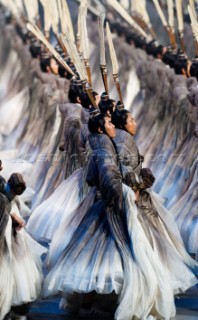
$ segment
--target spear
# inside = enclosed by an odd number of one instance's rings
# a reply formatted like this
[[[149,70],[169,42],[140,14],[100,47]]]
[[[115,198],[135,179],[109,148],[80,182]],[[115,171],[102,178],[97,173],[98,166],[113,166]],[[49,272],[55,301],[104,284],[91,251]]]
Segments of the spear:
[[[38,16],[38,0],[23,0],[27,14],[28,21],[32,23],[36,23],[35,22]],[[18,3],[18,0],[17,1]]]
[[[102,12],[106,10],[102,9],[103,8],[104,8],[101,3],[99,4],[98,2],[98,8],[96,8],[90,4],[89,3],[88,10],[96,16],[99,17],[101,13]],[[82,0],[75,0],[79,3],[82,3]],[[96,2],[94,0],[92,1]]]
[[[10,10],[15,17],[20,24],[21,17],[21,13],[18,7],[12,0],[3,0],[3,1],[1,0],[1,2],[4,6]]]
[[[168,34],[172,48],[175,48],[175,38],[173,33],[169,25],[161,8],[158,0],[153,0],[154,6],[155,4],[156,11],[157,11],[162,23]],[[169,24],[171,23],[172,25],[172,16],[170,13],[169,18]],[[169,10],[171,11],[171,7]]]
[[[76,43],[79,54],[82,54],[82,50],[80,38],[81,30],[81,16],[82,12],[81,14],[82,8],[82,2],[81,0],[78,12],[77,28],[77,30]]]
[[[77,26],[77,30],[76,41],[78,51],[81,56],[82,54],[83,48],[82,50],[83,44],[83,38],[82,33],[83,35],[82,28],[82,16],[84,8],[86,7],[93,13],[97,16],[101,15],[100,14],[95,8],[89,5],[89,8],[88,5],[88,0],[77,0],[78,3],[80,3],[78,14]],[[93,9],[93,10],[91,9],[92,7]]]
[[[191,8],[193,16],[196,17],[197,15],[196,16],[195,4],[195,0],[189,0],[189,4]]]
[[[61,33],[65,33],[63,31],[64,22],[62,21],[64,21],[64,17],[62,5],[61,0],[57,0],[57,8],[58,16],[60,20],[60,25],[61,31],[59,34],[58,29],[57,31],[58,33],[55,33],[55,36],[58,42],[58,43],[62,50],[65,54],[67,57],[67,52],[65,47],[63,43],[60,35],[61,35]]]
[[[82,80],[82,85],[84,89],[87,93],[89,97],[91,102],[95,109],[97,109],[97,107],[92,93],[92,89],[88,82],[87,74],[84,63],[83,62],[80,58],[79,55],[77,48],[75,44],[72,40],[68,31],[64,37],[64,39],[62,35],[62,40],[74,65],[79,75],[81,82]]]
[[[107,95],[109,95],[108,83],[107,78],[107,68],[106,64],[105,47],[104,31],[104,27],[105,15],[104,13],[100,15],[99,20],[99,29],[100,47],[100,68],[104,85]]]
[[[168,24],[166,20],[165,16],[161,8],[158,0],[153,0],[154,6],[155,4],[156,11],[157,11],[163,25],[166,29],[167,31]]]
[[[142,22],[146,29],[148,28],[149,31],[152,36],[152,37],[156,39],[156,35],[152,26],[149,15],[148,14],[146,6],[146,1],[142,0],[131,0],[130,2],[131,4],[132,12],[137,12]]]
[[[62,25],[63,13],[62,6],[60,8],[61,2],[60,4],[60,0],[57,0],[57,4],[55,3],[49,3],[49,10],[48,12],[50,16],[50,20],[53,21],[52,24],[52,29],[56,38],[57,41],[62,50],[65,54],[67,57],[67,53],[65,47],[66,46],[64,46],[60,37],[59,28],[59,18],[60,20],[61,27]],[[52,17],[54,10],[55,12],[55,18]]]
[[[144,20],[149,30],[151,35],[152,35],[152,37],[156,39],[156,34],[151,23],[150,17],[149,17],[146,6],[146,1],[144,4],[142,0],[140,0],[139,7],[140,5],[140,9],[142,12],[143,20]]]
[[[76,46],[73,42],[71,38],[69,33],[67,32],[65,36],[63,38],[63,34],[61,37],[64,44],[70,57],[70,58],[75,66],[76,69],[78,73],[81,80],[83,81],[87,81],[87,75],[84,63],[83,63],[79,57],[79,55]]]
[[[169,23],[167,31],[168,31],[171,44],[172,48],[175,49],[176,49],[176,41],[174,25],[174,15],[173,0],[167,0],[168,12],[169,19]]]
[[[143,15],[143,11],[141,7],[140,8],[141,4],[141,0],[131,0],[132,4],[132,9],[131,14],[132,12],[132,17],[143,30],[146,31],[147,27],[146,22],[144,20]],[[143,8],[143,3],[142,6]]]
[[[21,2],[23,1],[24,4],[26,9],[28,20],[29,22],[36,23],[40,29],[41,27],[41,20],[39,14],[39,5],[38,0],[21,0],[17,0],[17,2]]]
[[[191,21],[192,30],[193,34],[194,44],[195,47],[196,57],[198,57],[198,24],[196,14],[196,12],[194,7],[194,3],[191,3],[191,5],[188,5],[188,9]]]
[[[47,0],[48,4],[48,13],[50,17],[52,28],[52,30],[59,44],[63,51],[67,56],[67,53],[60,37],[59,30],[59,19],[60,21],[59,7],[57,2],[53,0]]]
[[[29,30],[45,45],[53,55],[56,59],[71,75],[75,77],[76,76],[75,74],[67,64],[58,53],[45,37],[43,33],[41,31],[36,25],[33,25],[29,23],[27,25],[28,30]]]
[[[44,15],[44,31],[46,38],[49,38],[50,31],[51,25],[50,11],[49,10],[47,0],[40,0],[41,3],[43,7]]]
[[[180,46],[183,52],[185,52],[184,37],[184,28],[183,15],[182,0],[176,0],[176,9],[177,13],[178,27],[178,34],[179,36]]]
[[[110,30],[109,23],[106,24],[106,29],[108,42],[110,54],[112,65],[113,73],[113,77],[114,81],[119,97],[120,100],[123,105],[123,100],[120,85],[119,79],[118,76],[118,72],[119,70],[117,58],[112,39],[111,31]]]
[[[116,12],[122,16],[125,21],[126,21],[137,31],[145,38],[147,38],[148,35],[145,32],[133,19],[128,13],[122,6],[122,5],[115,0],[107,0],[107,4],[111,6]]]
[[[93,4],[94,2],[96,6],[97,13],[101,14],[105,12],[106,11],[104,5],[98,0],[92,0]],[[91,5],[90,7],[92,7]]]
[[[46,17],[48,14],[48,19],[51,21],[52,29],[57,40],[65,55],[67,55],[67,52],[64,45],[63,45],[59,32],[59,19],[61,22],[61,27],[64,15],[65,12],[64,12],[62,4],[59,0],[57,2],[53,0],[42,0],[43,2],[44,7],[45,5]],[[67,26],[66,24],[65,26]]]
[[[48,4],[48,6],[50,14],[51,21],[52,27],[52,31],[53,29],[54,34],[58,34],[59,32],[59,14],[58,9],[57,2],[53,0],[47,0]]]
[[[67,2],[66,0],[61,0],[62,8],[62,32],[64,36],[66,32],[67,29],[70,33],[70,35],[73,42],[75,42],[75,38],[73,26],[71,17]]]
[[[24,5],[22,1],[23,0],[16,0],[15,5],[16,3],[16,6],[18,9],[20,13],[20,14],[24,16],[25,12],[24,14]]]
[[[81,33],[80,38],[82,50],[83,56],[84,61],[85,65],[87,71],[88,79],[90,86],[92,86],[91,72],[89,58],[89,42],[87,28],[86,20],[87,14],[88,1],[86,1],[82,8],[81,12],[80,21],[80,29]]]

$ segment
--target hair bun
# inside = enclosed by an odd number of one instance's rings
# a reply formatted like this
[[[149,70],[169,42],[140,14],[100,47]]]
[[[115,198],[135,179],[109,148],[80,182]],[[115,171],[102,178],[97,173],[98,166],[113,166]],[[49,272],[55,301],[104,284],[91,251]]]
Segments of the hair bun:
[[[20,187],[22,190],[22,192],[25,191],[26,187],[26,184],[21,174],[19,173],[13,173],[10,177],[8,181],[9,184],[11,189],[16,189],[14,188]]]

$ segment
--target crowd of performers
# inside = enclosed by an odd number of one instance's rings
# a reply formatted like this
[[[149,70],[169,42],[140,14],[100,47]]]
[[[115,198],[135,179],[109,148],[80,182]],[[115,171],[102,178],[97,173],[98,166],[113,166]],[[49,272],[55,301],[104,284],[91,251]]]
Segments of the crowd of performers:
[[[97,92],[91,89],[91,96],[78,74],[74,63],[58,43],[55,50],[76,75],[75,79],[27,28],[25,23],[19,23],[8,9],[1,5],[0,12],[1,37],[0,70],[0,144],[1,148],[0,175],[0,320],[11,319],[10,308],[28,304],[38,298],[47,298],[61,293],[60,307],[64,309],[68,319],[90,318],[104,319],[110,317],[117,320],[148,319],[170,319],[176,315],[174,296],[197,284],[197,279],[193,271],[197,266],[198,243],[197,239],[198,225],[196,204],[197,198],[197,125],[198,65],[197,58],[190,61],[183,53],[158,45],[156,41],[147,42],[139,35],[126,27],[126,23],[111,21],[112,15],[107,16],[115,36],[114,41],[118,58],[122,67],[118,89],[119,98],[125,97],[127,103],[113,100],[117,96],[113,83],[109,81],[109,93],[100,85]],[[95,20],[89,17],[90,37],[93,52],[90,60],[93,67],[93,84],[100,76],[94,69],[99,59],[98,43],[95,39],[98,27]],[[155,155],[164,155],[159,160]]]

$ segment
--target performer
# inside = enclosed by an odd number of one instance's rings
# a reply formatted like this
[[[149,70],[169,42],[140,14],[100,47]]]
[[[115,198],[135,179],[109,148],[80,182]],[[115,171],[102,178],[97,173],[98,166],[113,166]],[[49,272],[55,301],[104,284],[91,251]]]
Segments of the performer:
[[[133,138],[136,133],[136,123],[129,111],[125,110],[115,111],[112,116],[112,120],[117,129],[117,134],[114,139],[121,163],[123,176],[125,183],[131,187],[136,194],[137,200],[137,205],[139,212],[139,218],[151,244],[158,252],[159,257],[163,260],[166,259],[166,265],[167,265],[170,273],[170,277],[173,279],[178,276],[176,265],[180,262],[181,266],[179,267],[185,269],[184,263],[190,266],[189,267],[193,265],[193,261],[188,256],[184,249],[183,242],[173,218],[171,220],[171,216],[160,203],[156,197],[151,193],[149,193],[147,189],[151,187],[155,180],[154,176],[149,168],[142,168],[142,163],[143,157],[140,156],[138,149]],[[186,289],[185,283],[180,282],[181,287],[175,288],[175,292]],[[178,284],[180,283],[176,279],[172,281]],[[181,262],[180,257],[182,257]],[[189,277],[191,277],[190,272]],[[187,284],[189,279],[188,277]]]
[[[5,316],[9,311],[12,306],[17,306],[25,304],[34,300],[39,297],[42,283],[42,273],[40,257],[46,250],[38,244],[32,240],[25,230],[21,230],[24,226],[24,222],[19,213],[20,208],[16,196],[20,195],[25,191],[26,186],[22,176],[18,173],[14,173],[10,177],[7,183],[1,179],[0,202],[1,209],[0,230],[0,267],[1,271],[0,276],[0,319],[3,320]]]
[[[1,179],[0,192],[3,193],[7,197],[10,202],[17,196],[22,195],[26,188],[25,183],[21,174],[17,173],[13,173],[8,180],[7,184],[6,181],[2,176]]]
[[[64,151],[65,157],[65,166],[64,170],[65,174],[65,178],[69,177],[71,174],[84,165],[84,156],[83,151],[85,150],[87,139],[86,140],[87,131],[85,127],[89,118],[89,114],[92,110],[92,104],[88,95],[84,90],[82,84],[82,80],[72,80],[70,86],[68,96],[70,103],[61,104],[59,108],[62,116],[63,127],[62,131],[61,142],[59,146],[59,150]],[[100,99],[98,93],[93,91],[94,100],[98,106]]]
[[[88,307],[96,307],[94,292],[108,294],[116,292],[118,303],[115,319],[130,319],[134,316],[141,318],[161,317],[168,319],[175,314],[173,295],[180,289],[184,290],[197,281],[185,265],[194,266],[184,249],[182,241],[174,222],[157,197],[148,191],[155,179],[149,168],[142,169],[142,159],[132,137],[135,133],[135,125],[133,117],[127,112],[113,114],[118,133],[113,141],[113,128],[108,117],[103,115],[92,118],[89,122],[91,134],[89,140],[87,126],[91,102],[83,91],[74,102],[79,104],[79,108],[71,108],[71,113],[62,107],[62,118],[65,123],[62,149],[72,151],[71,144],[75,140],[77,144],[78,153],[89,150],[86,147],[88,140],[94,153],[89,164],[87,178],[90,188],[84,195],[84,176],[86,169],[83,162],[79,165],[79,169],[66,170],[70,177],[59,186],[50,198],[40,206],[29,222],[29,230],[52,242],[46,264],[50,268],[45,285],[46,295],[60,291],[67,296],[61,301],[71,313],[78,314],[81,298],[77,295],[76,300],[77,308],[70,311],[70,297],[68,293],[91,293]],[[143,108],[136,110],[145,129],[142,142],[146,150],[166,150],[166,155],[172,152],[175,142],[172,138],[175,128],[172,112],[177,103],[186,112],[185,94],[179,97],[178,92],[185,87],[179,77],[175,77],[174,70],[164,68],[161,59],[166,59],[179,75],[184,71],[187,76],[187,61],[178,62],[178,55],[172,54],[165,56],[163,47],[151,48],[138,35],[134,41],[137,48],[144,48],[160,61],[154,60],[139,49],[139,54],[127,46],[120,51],[120,57],[124,54],[137,62],[146,111],[142,112]],[[56,136],[58,120],[54,125],[56,114],[53,105],[48,118],[43,108],[41,119],[36,114],[40,109],[40,105],[35,112],[28,130],[30,142],[38,142],[39,146],[34,156],[40,151],[56,150],[60,132]],[[42,188],[42,192],[36,194],[38,201],[42,200],[44,189],[48,195],[54,187],[57,175],[57,168],[35,171],[37,175],[34,182],[38,189]],[[52,82],[48,87],[44,81],[45,90],[39,92],[39,99],[33,102],[50,106],[51,93],[49,88],[54,88],[58,97],[55,101],[66,103],[65,95],[59,100],[59,81]],[[170,132],[164,126],[157,140],[151,143],[151,136],[156,133],[156,118],[161,124],[166,115],[169,122]],[[103,101],[99,104],[101,111],[110,114],[114,111],[114,106]],[[32,135],[31,131],[37,129],[38,121],[44,128],[38,139],[36,132]],[[176,119],[185,119],[184,127],[188,128],[186,117],[179,114]],[[196,251],[196,233],[192,232],[193,246]],[[123,79],[128,80],[127,72],[123,72]],[[2,225],[2,234],[4,234],[6,220]],[[122,26],[116,29],[121,35]],[[177,275],[178,266],[183,271]],[[164,180],[160,179],[161,186],[165,185]],[[45,70],[50,71],[50,62]],[[55,71],[57,74],[57,66],[54,62]],[[43,91],[47,96],[43,100]],[[184,136],[179,134],[177,140]],[[34,94],[37,98],[37,87]],[[44,135],[45,143],[41,142]],[[95,312],[90,308],[89,313]],[[29,151],[35,149],[30,146]],[[169,182],[166,181],[166,190]],[[127,55],[132,50],[132,55]]]
[[[89,165],[87,180],[89,185],[96,188],[96,194],[93,199],[93,194],[87,196],[79,207],[73,213],[63,226],[57,230],[60,248],[49,253],[52,259],[47,259],[49,271],[44,284],[44,295],[47,296],[58,292],[69,293],[75,292],[84,293],[93,292],[109,294],[114,291],[118,296],[119,305],[115,315],[115,319],[130,319],[134,316],[140,317],[159,316],[167,318],[174,317],[175,311],[173,294],[180,288],[185,289],[197,282],[180,257],[177,253],[177,263],[171,262],[174,267],[173,281],[170,280],[170,273],[165,261],[151,244],[143,223],[139,221],[139,210],[136,205],[134,192],[122,182],[122,170],[120,171],[114,144],[110,138],[115,138],[115,130],[110,118],[102,113],[89,120],[89,129],[92,134],[89,137],[89,142],[93,152]],[[179,263],[186,276],[186,283],[178,277],[176,267]],[[193,266],[192,262],[181,245],[181,250],[184,260]],[[170,240],[168,236],[166,245],[171,248]],[[175,240],[179,247],[178,233]],[[160,245],[160,238],[155,245]],[[141,238],[141,247],[138,245]],[[178,280],[175,284],[174,277]],[[174,249],[174,253],[178,252]]]
[[[81,81],[73,81],[75,80],[71,81],[69,89],[68,96],[70,102],[69,103],[61,104],[59,108],[61,113],[63,125],[61,140],[60,145],[59,147],[61,151],[64,151],[66,147],[64,143],[69,143],[70,139],[66,138],[65,135],[67,131],[67,127],[71,120],[75,120],[73,119],[79,120],[81,116],[81,112],[82,108],[80,97],[83,90],[82,86]],[[75,129],[77,129],[77,125],[76,123]],[[78,126],[80,130],[80,123]],[[72,153],[76,155],[77,152]],[[71,133],[75,135],[75,132]],[[74,147],[76,146],[77,147],[75,142]],[[68,173],[66,173],[67,177]]]
[[[88,187],[85,180],[86,172],[86,165],[89,154],[89,147],[87,142],[89,133],[87,128],[87,124],[90,114],[91,109],[84,107],[84,106],[90,106],[91,104],[89,97],[83,92],[81,81],[72,81],[70,86],[69,95],[70,103],[61,104],[59,107],[62,115],[63,128],[63,132],[60,145],[59,146],[64,153],[65,160],[64,163],[64,171],[66,180],[62,181],[46,201],[42,202],[33,212],[27,224],[27,230],[35,239],[50,242],[57,232],[57,228],[62,224],[64,220],[68,220],[70,214],[77,208],[88,192]]]
[[[98,106],[102,114],[103,113],[104,113],[108,115],[108,116],[112,116],[111,115],[115,110],[116,106],[115,105],[115,100],[107,98],[105,98],[104,94],[102,94],[101,99],[101,100]]]
[[[191,77],[195,77],[198,81],[198,59],[196,59],[198,58],[194,59],[193,58],[192,63],[190,67],[190,73]]]

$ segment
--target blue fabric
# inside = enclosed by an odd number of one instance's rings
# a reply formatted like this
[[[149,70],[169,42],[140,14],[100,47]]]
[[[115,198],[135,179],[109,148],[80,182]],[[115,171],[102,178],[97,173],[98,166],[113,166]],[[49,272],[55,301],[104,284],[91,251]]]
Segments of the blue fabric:
[[[6,195],[10,193],[11,191],[9,184],[6,183],[4,186],[4,191]]]
[[[4,186],[4,193],[10,202],[11,201],[14,199],[14,196],[11,191],[10,185],[7,183],[5,183]]]

